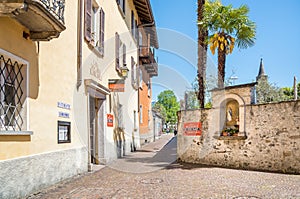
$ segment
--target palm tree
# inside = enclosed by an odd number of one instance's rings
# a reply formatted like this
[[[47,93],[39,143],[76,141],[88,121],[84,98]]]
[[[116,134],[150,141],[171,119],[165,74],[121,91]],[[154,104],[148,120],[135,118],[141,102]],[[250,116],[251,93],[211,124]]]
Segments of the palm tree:
[[[207,45],[205,41],[206,41],[208,34],[208,33],[207,29],[202,29],[202,28],[198,26],[198,64],[197,62],[198,68],[198,75],[197,73],[198,79],[198,97],[200,108],[204,108],[205,100],[205,81],[206,69]],[[203,18],[203,12],[204,8],[205,0],[198,0],[197,17],[198,21],[201,21]]]
[[[198,21],[199,27],[203,30],[208,30],[210,34],[209,35],[206,42],[210,47],[212,54],[214,54],[216,49],[218,52],[218,87],[224,87],[225,69],[226,55],[231,54],[235,46],[242,49],[247,48],[254,45],[256,31],[256,27],[255,23],[250,20],[248,16],[249,9],[245,4],[236,9],[231,6],[233,5],[224,6],[218,0],[213,2],[206,2],[204,6],[203,15],[202,20]]]

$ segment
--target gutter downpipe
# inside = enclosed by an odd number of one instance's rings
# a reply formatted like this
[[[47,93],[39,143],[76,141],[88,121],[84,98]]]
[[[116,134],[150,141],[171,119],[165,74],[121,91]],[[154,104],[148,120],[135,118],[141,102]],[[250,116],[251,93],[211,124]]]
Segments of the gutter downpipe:
[[[82,19],[83,11],[82,0],[78,0],[78,21],[77,28],[78,26],[77,33],[77,80],[76,87],[78,91],[82,83]]]
[[[82,34],[83,24],[82,26],[83,20],[82,21],[83,15],[83,5],[82,0],[78,0],[78,10],[77,29],[77,80],[76,87],[78,92],[80,87],[82,83],[82,37],[83,39]],[[91,158],[90,153],[90,129],[88,124],[88,126],[87,133],[88,131],[87,140],[88,158],[88,162],[87,169],[88,167],[88,172],[91,172],[92,170]],[[89,109],[89,96],[88,94],[87,110],[90,110]],[[88,111],[87,118],[89,122],[89,111]]]

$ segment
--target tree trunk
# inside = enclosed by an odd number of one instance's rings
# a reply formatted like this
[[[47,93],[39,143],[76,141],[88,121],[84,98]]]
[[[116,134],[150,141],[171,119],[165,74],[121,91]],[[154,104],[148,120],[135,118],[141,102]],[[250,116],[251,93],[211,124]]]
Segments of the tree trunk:
[[[226,54],[225,47],[222,51],[219,47],[218,49],[218,86],[219,88],[223,88],[224,87],[225,71]]]
[[[198,64],[198,70],[197,74],[198,78],[198,84],[199,88],[198,93],[198,97],[200,108],[204,108],[205,100],[205,85],[206,67],[207,47],[206,43],[205,45],[205,40],[207,37],[208,33],[207,29],[206,31],[201,30],[199,26],[198,27],[198,61],[197,66]],[[198,0],[197,20],[200,21],[201,21],[203,17],[202,13],[205,2],[205,0]]]

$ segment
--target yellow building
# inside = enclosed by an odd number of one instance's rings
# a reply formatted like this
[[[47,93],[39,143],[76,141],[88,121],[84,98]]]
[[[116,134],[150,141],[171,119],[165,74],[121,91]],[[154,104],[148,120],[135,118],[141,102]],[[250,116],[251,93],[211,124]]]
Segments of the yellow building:
[[[105,164],[134,150],[140,146],[138,117],[139,107],[139,50],[139,40],[142,36],[138,29],[148,22],[140,19],[143,14],[144,7],[151,8],[148,0],[120,0],[114,1],[94,0],[62,1],[42,0],[32,1],[13,0],[0,4],[0,100],[0,129],[0,184],[5,186],[0,186],[0,198],[19,198],[64,179],[93,169],[93,164]],[[156,39],[156,31],[153,27],[151,34]]]

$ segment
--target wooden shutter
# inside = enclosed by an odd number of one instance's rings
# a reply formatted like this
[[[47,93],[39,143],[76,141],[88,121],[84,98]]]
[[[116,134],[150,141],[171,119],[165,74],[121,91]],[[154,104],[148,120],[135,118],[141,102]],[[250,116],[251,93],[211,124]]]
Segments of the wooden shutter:
[[[101,50],[100,51],[102,54],[103,56],[104,52],[104,38],[105,22],[105,14],[102,8],[100,10],[100,24],[99,35],[100,39],[99,37],[100,46],[99,46]]]
[[[85,39],[90,42],[92,37],[92,33],[91,35],[92,29],[92,1],[90,0],[85,0],[85,18],[84,29]]]
[[[115,33],[115,66],[117,71],[119,72],[120,70],[119,56],[120,40],[118,33]]]
[[[135,12],[131,11],[131,31],[133,38],[135,34],[135,22],[134,13]]]
[[[126,65],[126,46],[127,45],[123,44],[123,67],[127,66]]]
[[[136,41],[138,41],[139,33],[137,24],[137,20],[135,20],[135,37]]]
[[[134,86],[134,71],[135,73],[134,69],[134,66],[135,62],[134,64],[134,59],[131,55],[131,81],[133,88]]]

